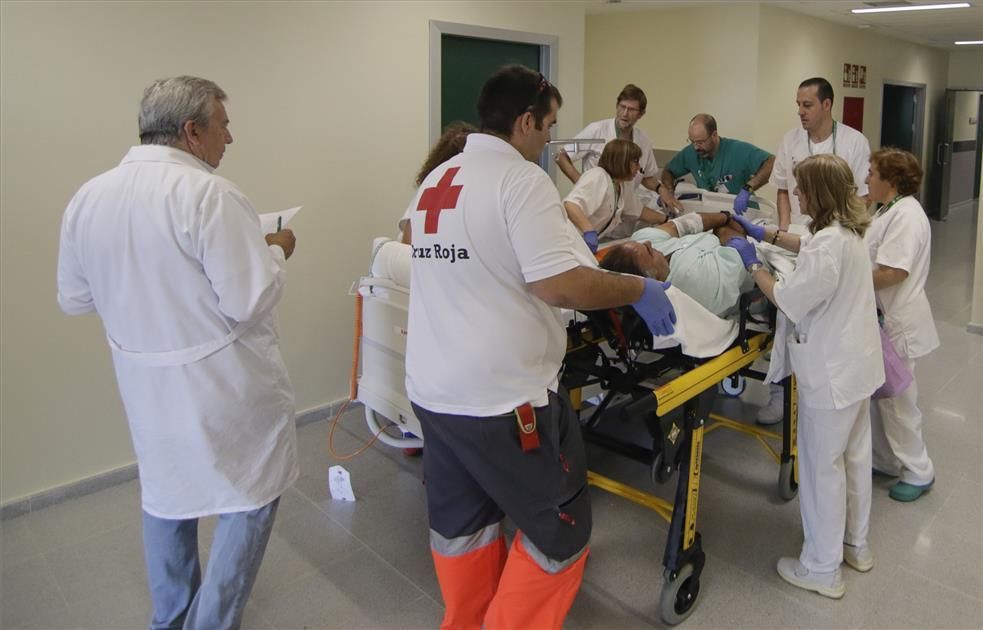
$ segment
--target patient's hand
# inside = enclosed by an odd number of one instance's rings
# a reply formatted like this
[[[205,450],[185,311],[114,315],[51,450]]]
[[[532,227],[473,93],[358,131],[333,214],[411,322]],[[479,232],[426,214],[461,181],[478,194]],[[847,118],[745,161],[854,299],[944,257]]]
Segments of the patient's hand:
[[[728,225],[715,228],[713,231],[718,238],[721,245],[725,245],[731,238],[744,238],[746,235],[744,231],[739,224],[737,224],[732,220]]]

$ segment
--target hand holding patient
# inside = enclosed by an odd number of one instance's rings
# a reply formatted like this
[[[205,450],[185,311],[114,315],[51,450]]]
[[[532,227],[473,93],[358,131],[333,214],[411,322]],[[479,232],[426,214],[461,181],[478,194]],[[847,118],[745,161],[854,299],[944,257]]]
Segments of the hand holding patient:
[[[736,237],[729,240],[725,245],[733,248],[737,250],[741,258],[745,268],[749,267],[753,264],[760,264],[760,260],[757,258],[755,246],[750,242],[743,238]]]
[[[765,241],[765,227],[753,223],[742,216],[735,215],[732,219],[733,220],[740,224],[748,236],[758,241]]]
[[[288,229],[285,229],[265,235],[265,239],[268,245],[278,245],[283,249],[286,259],[290,258],[294,250],[296,242],[296,238],[292,230]]]
[[[664,291],[671,286],[671,282],[661,282],[651,278],[645,278],[645,285],[642,295],[632,306],[654,335],[661,336],[673,334],[676,315],[673,307]]]
[[[599,245],[599,236],[596,230],[589,230],[584,232],[583,233],[583,237],[587,245],[592,253],[596,253],[598,249]]]

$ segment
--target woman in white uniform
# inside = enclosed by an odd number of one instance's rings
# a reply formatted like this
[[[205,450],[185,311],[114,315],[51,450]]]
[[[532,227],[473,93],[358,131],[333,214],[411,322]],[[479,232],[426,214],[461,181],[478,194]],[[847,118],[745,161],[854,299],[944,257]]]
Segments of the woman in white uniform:
[[[634,180],[640,169],[641,149],[636,143],[626,140],[617,139],[609,142],[604,147],[597,166],[584,172],[572,190],[563,201],[568,217],[581,233],[590,250],[596,253],[600,239],[617,239],[631,236],[639,219],[648,223],[661,223],[665,221],[665,216],[649,208],[644,208],[635,191]]]
[[[878,307],[883,315],[883,326],[889,338],[913,375],[914,360],[927,354],[939,346],[939,340],[924,287],[929,273],[931,239],[929,222],[921,205],[912,195],[918,191],[923,172],[914,154],[897,149],[883,149],[872,154],[868,179],[871,200],[883,204],[876,212],[865,238],[874,267],[873,280]],[[875,400],[871,409],[872,429],[873,465],[875,472],[901,477],[889,490],[890,497],[902,502],[914,501],[931,488],[935,477],[934,468],[922,436],[922,415],[917,406],[917,384],[913,380],[911,385],[897,397]]]
[[[871,220],[859,196],[849,165],[839,156],[828,154],[809,157],[794,168],[797,187],[794,192],[811,221],[808,235],[802,237],[774,228],[750,225],[749,235],[798,252],[796,270],[777,282],[758,260],[753,245],[744,239],[733,239],[726,244],[736,248],[760,288],[781,311],[769,379],[774,382],[794,371],[798,386],[798,473],[800,508],[805,540],[799,558],[787,557],[779,559],[776,570],[787,583],[837,599],[846,593],[839,564],[844,561],[859,571],[869,571],[874,563],[867,544],[872,486],[871,471],[870,395],[885,381],[869,258],[863,238]]]

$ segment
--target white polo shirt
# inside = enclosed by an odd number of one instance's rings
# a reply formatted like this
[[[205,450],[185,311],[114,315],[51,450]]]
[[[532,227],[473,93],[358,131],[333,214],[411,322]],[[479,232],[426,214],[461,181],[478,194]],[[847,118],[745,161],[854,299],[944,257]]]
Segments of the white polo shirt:
[[[548,390],[556,391],[559,369],[566,350],[566,335],[559,309],[551,307],[531,293],[526,285],[579,267],[575,254],[576,231],[570,226],[554,184],[540,167],[524,159],[514,147],[496,136],[474,133],[468,137],[464,151],[436,168],[423,182],[403,217],[411,220],[412,238],[411,285],[406,364],[406,390],[411,401],[433,412],[486,417],[505,413],[528,401],[539,407],[548,403]]]
[[[808,138],[808,132],[800,127],[791,130],[785,134],[777,153],[773,170],[769,182],[778,188],[788,190],[791,207],[791,224],[808,225],[812,220],[806,215],[802,214],[798,198],[793,194],[796,184],[793,172],[796,165],[812,155],[835,153],[846,160],[853,174],[859,197],[867,194],[866,177],[869,169],[870,153],[869,142],[862,133],[842,123],[834,121],[835,133],[821,143],[812,143]]]
[[[931,254],[931,238],[929,221],[920,203],[914,197],[908,196],[900,200],[886,211],[877,213],[865,236],[872,263],[907,271],[909,275],[901,283],[876,291],[877,302],[884,315],[886,331],[895,347],[904,357],[917,358],[926,355],[940,345],[929,302],[924,289],[928,278]]]
[[[613,118],[590,123],[574,137],[578,139],[605,139],[605,144],[599,143],[587,145],[580,145],[581,150],[575,151],[576,145],[566,145],[564,149],[572,161],[582,160],[581,172],[585,173],[590,169],[597,166],[601,153],[606,143],[619,137],[617,131],[616,122]],[[636,126],[633,130],[632,141],[640,147],[642,151],[640,162],[641,170],[634,180],[634,184],[636,188],[641,185],[641,181],[644,177],[655,176],[658,171],[658,166],[654,155],[652,142],[646,134]]]

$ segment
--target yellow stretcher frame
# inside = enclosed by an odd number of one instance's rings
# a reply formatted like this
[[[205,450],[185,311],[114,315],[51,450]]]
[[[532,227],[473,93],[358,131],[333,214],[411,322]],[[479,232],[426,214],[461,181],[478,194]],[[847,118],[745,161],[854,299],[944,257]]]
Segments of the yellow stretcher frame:
[[[699,579],[705,560],[696,526],[698,513],[703,443],[705,435],[719,428],[728,428],[755,437],[780,466],[779,493],[785,499],[793,498],[797,486],[795,432],[797,428],[797,400],[794,376],[787,379],[784,385],[786,392],[783,434],[738,422],[716,413],[708,413],[706,419],[697,416],[695,402],[700,395],[730,376],[737,374],[772,349],[772,335],[762,332],[749,337],[744,344],[739,344],[652,390],[656,403],[656,413],[660,418],[683,406],[684,413],[683,439],[688,441],[688,456],[679,463],[680,477],[677,483],[676,501],[670,502],[589,470],[587,483],[654,511],[671,524],[666,545],[664,583],[660,599],[660,611],[663,621],[670,625],[678,624],[692,613],[699,596]],[[581,409],[582,390],[570,389],[571,400],[577,412]],[[765,439],[782,440],[784,453],[779,454]]]

